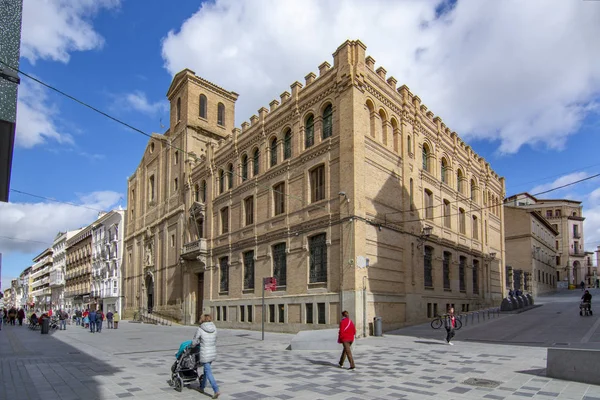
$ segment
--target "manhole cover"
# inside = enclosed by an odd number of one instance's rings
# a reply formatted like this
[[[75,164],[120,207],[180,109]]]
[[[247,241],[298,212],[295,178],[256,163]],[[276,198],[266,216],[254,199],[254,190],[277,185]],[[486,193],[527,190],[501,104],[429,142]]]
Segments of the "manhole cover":
[[[471,385],[473,386],[487,388],[494,388],[498,387],[501,383],[501,382],[485,379],[477,378],[469,378],[462,383],[464,384]]]

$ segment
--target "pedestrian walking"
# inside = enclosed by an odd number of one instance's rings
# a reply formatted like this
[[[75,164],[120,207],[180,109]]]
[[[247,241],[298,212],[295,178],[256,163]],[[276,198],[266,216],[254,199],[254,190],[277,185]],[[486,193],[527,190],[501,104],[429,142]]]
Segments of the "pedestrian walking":
[[[96,326],[96,321],[97,315],[95,310],[93,310],[89,312],[88,316],[89,320],[89,324],[90,332],[93,333],[95,332]]]
[[[76,321],[77,326],[80,326],[82,323],[82,311],[79,309],[78,309],[75,311]]]
[[[342,318],[339,327],[338,339],[338,343],[342,344],[343,349],[339,363],[339,367],[342,369],[346,358],[347,357],[350,364],[349,370],[355,370],[355,365],[351,349],[351,347],[355,339],[356,331],[354,324],[350,318],[347,311],[342,311]]]
[[[585,285],[584,281],[581,281],[580,286],[582,291],[584,291],[585,287]]]
[[[107,328],[108,329],[113,329],[113,315],[112,311],[108,310],[110,311],[106,314]]]
[[[99,333],[100,333],[102,329],[102,325],[104,318],[104,314],[101,309],[96,312],[96,332]]]
[[[120,320],[120,318],[119,314],[117,310],[116,309],[113,315],[114,327],[114,329],[118,329],[118,324]]]
[[[454,308],[450,308],[448,313],[445,318],[445,328],[447,332],[446,340],[449,345],[454,345],[451,341],[455,334],[456,322],[456,318],[454,314]]]
[[[17,313],[17,318],[19,322],[19,326],[22,326],[23,321],[25,318],[25,311],[22,309],[24,308],[20,308]]]
[[[206,381],[208,380],[212,387],[214,393],[212,398],[217,399],[220,395],[220,391],[212,372],[211,363],[216,359],[217,351],[216,345],[217,337],[217,329],[212,321],[212,317],[208,314],[201,315],[200,325],[193,339],[193,346],[200,344],[200,363],[203,367],[204,371],[200,384],[200,392],[203,393],[206,386]]]

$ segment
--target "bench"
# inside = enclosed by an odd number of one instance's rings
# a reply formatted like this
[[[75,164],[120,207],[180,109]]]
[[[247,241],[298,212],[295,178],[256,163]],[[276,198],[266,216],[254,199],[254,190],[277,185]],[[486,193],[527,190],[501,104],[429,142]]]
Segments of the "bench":
[[[597,373],[600,369],[600,350],[596,349],[558,348],[547,348],[547,361],[546,376],[548,377],[597,385],[600,385],[600,374]]]

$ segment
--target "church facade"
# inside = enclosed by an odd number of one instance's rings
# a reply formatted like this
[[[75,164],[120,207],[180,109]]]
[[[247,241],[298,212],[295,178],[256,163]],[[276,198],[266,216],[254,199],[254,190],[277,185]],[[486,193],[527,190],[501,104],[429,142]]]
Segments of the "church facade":
[[[186,324],[196,323],[201,313],[210,313],[221,327],[259,329],[264,317],[268,330],[289,332],[335,327],[343,310],[348,310],[357,324],[358,335],[370,335],[374,316],[382,317],[384,330],[424,321],[451,306],[464,311],[499,303],[505,292],[503,218],[504,179],[425,106],[418,97],[375,64],[360,41],[346,41],[334,53],[332,66],[327,61],[319,66],[319,74],[309,73],[303,83],[297,82],[238,128],[233,127],[236,95],[185,70],[175,76],[167,95],[171,104],[170,128],[163,134],[152,134],[141,163],[129,180],[128,210],[124,268],[125,317],[142,308]],[[264,310],[262,299],[265,278],[274,278],[275,285],[266,292]]]

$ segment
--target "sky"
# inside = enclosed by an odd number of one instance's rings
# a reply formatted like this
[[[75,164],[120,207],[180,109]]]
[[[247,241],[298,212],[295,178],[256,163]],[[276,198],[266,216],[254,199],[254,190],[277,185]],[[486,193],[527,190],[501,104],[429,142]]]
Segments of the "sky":
[[[331,54],[347,39],[361,39],[375,62],[421,98],[426,105],[506,179],[507,195],[527,191],[534,194],[600,173],[600,24],[600,2],[551,0],[372,0],[368,1],[300,0],[218,0],[206,2],[179,0],[176,7],[159,1],[107,0],[28,0],[24,1],[20,70],[146,132],[164,132],[169,119],[166,94],[173,75],[185,67],[222,87],[240,94],[236,107],[236,127],[305,76],[324,61],[333,62]],[[2,290],[50,244],[57,232],[91,224],[99,211],[126,206],[127,177],[136,170],[148,138],[22,76],[19,90],[16,142],[13,160],[10,203],[0,203],[0,251],[3,255]],[[583,201],[585,249],[594,251],[600,243],[600,180],[596,178],[546,194],[547,198],[567,198]]]

